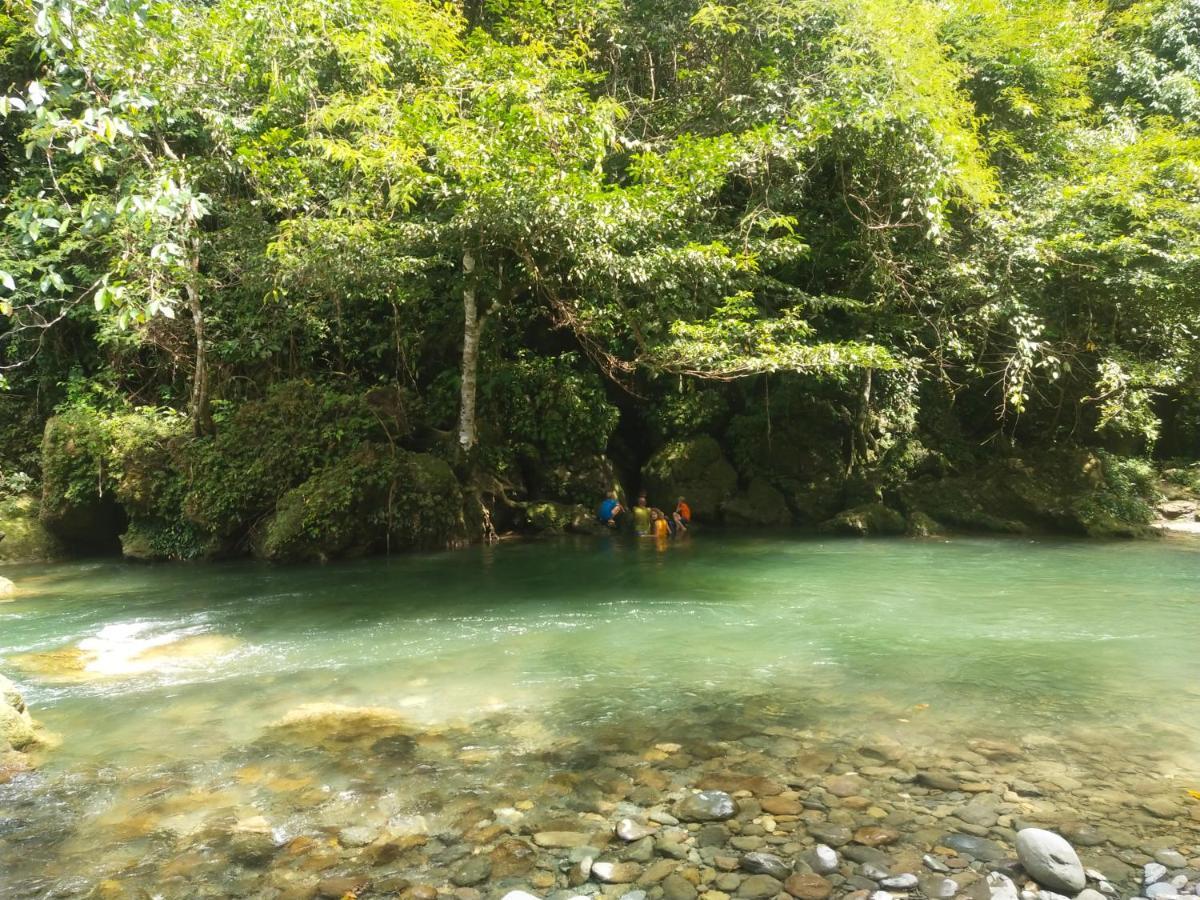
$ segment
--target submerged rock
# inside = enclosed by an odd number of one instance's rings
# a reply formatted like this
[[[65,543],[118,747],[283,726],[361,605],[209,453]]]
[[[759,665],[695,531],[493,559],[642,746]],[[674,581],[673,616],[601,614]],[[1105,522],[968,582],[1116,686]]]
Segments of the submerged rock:
[[[38,736],[35,730],[35,725],[16,686],[8,679],[0,674],[0,752],[10,747],[16,750],[22,750],[38,742]]]
[[[1018,832],[1015,842],[1019,861],[1027,873],[1042,886],[1074,896],[1086,886],[1085,872],[1076,852],[1067,841],[1055,833],[1035,828],[1027,828]]]
[[[240,646],[241,641],[230,636],[217,634],[169,635],[146,637],[128,626],[116,625],[104,628],[96,637],[86,639],[77,645],[13,656],[11,662],[23,672],[52,682],[75,683],[142,675],[175,665],[188,665],[209,661],[224,655]]]
[[[878,502],[863,505],[844,511],[821,524],[818,528],[823,532],[858,536],[879,535],[897,535],[905,533],[907,526],[906,520],[902,514]]]
[[[690,794],[679,801],[674,811],[675,815],[684,822],[724,821],[733,818],[737,811],[736,804],[730,795],[721,791],[710,790]]]
[[[332,703],[318,702],[299,706],[285,714],[281,719],[269,726],[270,734],[295,742],[319,745],[362,743],[371,743],[384,738],[403,738],[413,734],[413,727],[399,711],[382,707],[353,707]]]

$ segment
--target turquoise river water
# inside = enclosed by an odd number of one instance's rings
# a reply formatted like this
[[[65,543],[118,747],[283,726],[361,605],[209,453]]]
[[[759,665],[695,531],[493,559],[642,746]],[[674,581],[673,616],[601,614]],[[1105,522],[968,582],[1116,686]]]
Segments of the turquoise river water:
[[[532,796],[554,770],[591,765],[589,752],[649,750],[657,742],[717,742],[788,733],[835,745],[847,735],[879,734],[904,746],[931,748],[960,740],[1007,740],[1070,762],[1071,748],[1102,733],[1104,752],[1116,760],[1152,751],[1157,775],[1195,779],[1200,760],[1200,544],[1172,541],[1117,543],[1022,539],[862,540],[702,535],[662,548],[650,541],[609,539],[505,544],[456,552],[306,568],[275,568],[251,564],[140,566],[105,561],[5,569],[21,590],[15,602],[0,605],[0,671],[18,682],[33,713],[62,743],[39,758],[40,768],[0,784],[0,896],[273,896],[259,862],[240,858],[219,836],[265,819],[274,843],[423,816],[431,833],[446,831],[467,793],[487,807]],[[296,709],[382,708],[369,736],[281,733],[279,722]]]

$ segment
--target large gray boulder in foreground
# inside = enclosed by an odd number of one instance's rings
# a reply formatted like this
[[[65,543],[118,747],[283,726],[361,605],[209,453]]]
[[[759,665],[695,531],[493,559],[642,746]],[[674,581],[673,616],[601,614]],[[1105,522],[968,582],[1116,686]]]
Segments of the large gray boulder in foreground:
[[[1042,886],[1050,890],[1073,896],[1083,890],[1086,885],[1085,872],[1077,854],[1070,844],[1058,834],[1041,829],[1027,828],[1018,832],[1015,843],[1019,860],[1026,873]]]

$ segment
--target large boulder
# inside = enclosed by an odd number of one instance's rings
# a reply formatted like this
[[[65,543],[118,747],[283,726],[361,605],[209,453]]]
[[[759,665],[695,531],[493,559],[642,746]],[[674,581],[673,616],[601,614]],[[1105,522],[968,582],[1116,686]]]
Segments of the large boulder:
[[[324,560],[363,555],[376,550],[434,549],[449,546],[462,532],[462,496],[459,484],[450,466],[438,457],[367,444],[342,460],[330,465],[284,495],[255,548],[260,556],[275,561]]]
[[[19,692],[10,680],[0,674],[0,753],[8,747],[18,750],[23,750],[37,743],[38,739],[34,723]]]
[[[896,535],[905,533],[907,524],[903,515],[881,503],[870,503],[846,510],[823,523],[819,527],[822,532],[859,536],[882,535]]]
[[[756,478],[751,480],[748,488],[723,504],[721,508],[724,519],[729,524],[751,526],[778,526],[790,524],[793,519],[784,496],[763,478]]]
[[[0,501],[0,562],[43,562],[61,559],[66,553],[58,539],[40,521],[40,504],[38,498],[30,494],[23,494]]]
[[[715,520],[719,517],[722,505],[733,498],[737,489],[737,473],[725,457],[717,441],[707,435],[668,444],[658,451],[646,464],[643,470],[643,484],[652,503],[667,509],[673,508],[677,497],[685,496],[696,520]]]
[[[1042,530],[1082,534],[1097,537],[1135,537],[1150,533],[1154,488],[1148,464],[1142,460],[1128,459],[1082,450],[1060,450],[1025,459],[1010,458],[986,464],[973,472],[935,479],[926,477],[902,486],[897,493],[900,506],[909,514],[919,512],[945,526],[963,530],[1014,533]]]

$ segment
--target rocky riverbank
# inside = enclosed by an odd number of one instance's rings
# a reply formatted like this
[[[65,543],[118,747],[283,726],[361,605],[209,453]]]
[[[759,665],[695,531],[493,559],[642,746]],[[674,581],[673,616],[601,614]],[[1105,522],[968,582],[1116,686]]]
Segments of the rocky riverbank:
[[[1042,900],[1188,896],[1200,888],[1200,803],[1187,792],[1195,783],[1168,749],[1112,752],[1100,733],[920,741],[911,735],[858,734],[764,723],[753,708],[740,718],[700,708],[672,723],[608,723],[569,737],[550,733],[533,721],[507,716],[436,730],[414,729],[398,710],[314,702],[297,709],[265,729],[257,742],[227,755],[228,775],[165,766],[115,784],[99,772],[85,791],[80,775],[42,786],[50,796],[17,804],[0,829],[0,854],[21,846],[31,851],[15,868],[28,888],[10,896],[90,896],[107,898],[259,897],[292,900],[398,897],[420,900],[616,898],[631,900],[951,900]],[[75,867],[86,855],[87,875]]]

